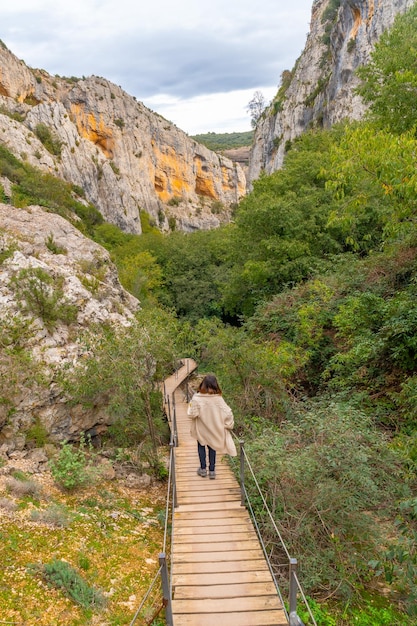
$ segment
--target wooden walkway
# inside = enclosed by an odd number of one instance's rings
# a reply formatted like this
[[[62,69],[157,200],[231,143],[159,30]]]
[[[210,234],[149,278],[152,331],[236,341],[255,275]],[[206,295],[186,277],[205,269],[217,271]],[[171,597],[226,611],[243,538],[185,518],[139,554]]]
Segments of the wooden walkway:
[[[202,478],[195,473],[199,465],[196,441],[190,437],[190,420],[187,416],[187,402],[179,388],[175,393],[176,411],[179,445],[176,449],[176,470],[178,505],[174,513],[173,538],[171,552],[171,569],[173,584],[173,597],[172,606],[174,626],[275,626],[288,625],[287,620],[256,534],[246,508],[241,506],[240,488],[227,462],[218,456],[216,464],[216,479]],[[171,395],[179,384],[196,365],[192,360],[184,360],[185,365],[179,372],[165,381],[166,391]]]

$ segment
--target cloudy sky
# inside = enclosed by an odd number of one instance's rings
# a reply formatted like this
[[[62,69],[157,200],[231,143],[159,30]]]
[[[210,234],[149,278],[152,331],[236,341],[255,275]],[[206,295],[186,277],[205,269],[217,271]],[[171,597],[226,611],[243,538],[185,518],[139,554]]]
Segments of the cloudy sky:
[[[313,0],[189,0],[13,0],[3,1],[0,6],[0,38],[12,52],[32,67],[45,69],[51,74],[82,77],[93,74],[107,78],[188,133],[245,131],[250,129],[250,117],[246,108],[255,91],[261,91],[268,103],[276,93],[282,71],[291,68],[304,47],[308,31]]]

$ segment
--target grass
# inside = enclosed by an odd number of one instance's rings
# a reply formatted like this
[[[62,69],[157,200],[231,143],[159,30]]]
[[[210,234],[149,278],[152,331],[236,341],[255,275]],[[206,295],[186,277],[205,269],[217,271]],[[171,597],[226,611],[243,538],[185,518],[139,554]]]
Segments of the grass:
[[[0,605],[2,609],[2,621],[17,623],[35,623],[39,626],[105,624],[129,624],[158,569],[158,555],[162,548],[163,530],[159,521],[165,502],[165,484],[157,485],[142,493],[128,489],[120,482],[107,482],[72,493],[65,493],[56,487],[51,476],[46,473],[42,480],[47,499],[40,502],[26,498],[19,493],[7,493],[5,478],[0,483],[0,498],[7,499],[7,507],[0,510],[0,539],[3,575],[0,585]],[[55,562],[68,563],[69,570],[78,572],[87,585],[101,593],[106,599],[106,606],[81,607],[63,589],[52,585],[40,574],[46,565]],[[64,525],[60,516],[57,524],[56,511],[66,513]],[[10,500],[17,508],[9,505]]]

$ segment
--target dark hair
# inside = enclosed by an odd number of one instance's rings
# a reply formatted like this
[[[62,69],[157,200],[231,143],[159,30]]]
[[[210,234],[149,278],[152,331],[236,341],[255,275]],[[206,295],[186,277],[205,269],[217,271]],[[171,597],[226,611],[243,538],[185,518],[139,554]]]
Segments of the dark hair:
[[[215,376],[213,375],[206,375],[200,384],[198,388],[199,392],[204,394],[208,393],[209,394],[217,394],[222,395],[222,391],[219,385]]]

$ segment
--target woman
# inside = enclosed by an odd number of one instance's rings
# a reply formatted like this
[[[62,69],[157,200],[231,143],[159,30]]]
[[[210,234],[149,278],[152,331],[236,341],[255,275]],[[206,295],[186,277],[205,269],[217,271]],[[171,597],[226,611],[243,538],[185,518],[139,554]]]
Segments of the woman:
[[[191,436],[197,440],[200,466],[196,473],[202,477],[207,477],[206,458],[206,445],[208,449],[209,463],[209,478],[214,479],[215,473],[216,452],[236,456],[236,448],[230,432],[234,424],[232,409],[227,405],[222,396],[222,392],[214,375],[206,375],[200,384],[197,392],[193,397],[188,408],[188,416],[192,419]]]

